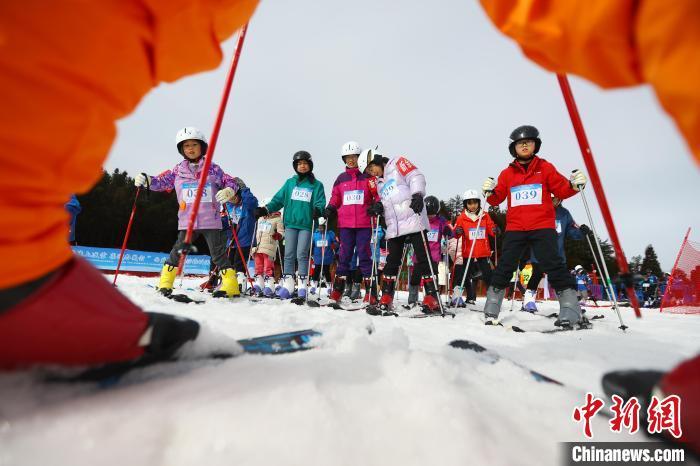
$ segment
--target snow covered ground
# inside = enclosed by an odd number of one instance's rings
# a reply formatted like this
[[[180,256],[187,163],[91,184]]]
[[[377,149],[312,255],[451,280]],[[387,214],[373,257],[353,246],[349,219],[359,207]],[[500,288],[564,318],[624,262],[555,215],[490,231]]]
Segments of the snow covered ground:
[[[594,322],[594,330],[551,334],[513,332],[506,327],[515,323],[524,328],[552,328],[552,319],[508,311],[510,302],[504,302],[504,327],[484,327],[481,314],[462,309],[455,318],[370,317],[367,313],[314,309],[276,301],[257,302],[216,300],[189,290],[190,295],[208,299],[204,305],[174,303],[156,295],[149,286],[156,279],[120,276],[120,289],[147,310],[173,313],[197,319],[204,325],[200,345],[217,346],[228,337],[237,339],[312,327],[324,331],[320,349],[286,355],[267,356],[247,355],[224,361],[192,364],[176,373],[157,377],[160,368],[151,368],[133,376],[114,388],[98,389],[89,384],[46,384],[34,373],[0,374],[0,465],[378,465],[504,465],[559,464],[559,441],[584,441],[582,426],[571,421],[574,407],[583,404],[586,390],[601,394],[600,377],[608,370],[624,368],[668,369],[699,351],[700,317],[644,311],[644,319],[635,319],[631,309],[623,309],[623,319],[630,329],[623,334],[613,310],[605,309],[605,318]],[[452,339],[470,339],[567,384],[566,388],[534,381],[523,369],[504,359],[492,365],[482,355],[446,346]],[[642,434],[631,436],[609,432],[606,418],[597,415],[592,426],[596,441],[646,440]],[[556,302],[539,305],[544,314],[557,311]],[[184,287],[196,286],[202,279],[186,279]]]

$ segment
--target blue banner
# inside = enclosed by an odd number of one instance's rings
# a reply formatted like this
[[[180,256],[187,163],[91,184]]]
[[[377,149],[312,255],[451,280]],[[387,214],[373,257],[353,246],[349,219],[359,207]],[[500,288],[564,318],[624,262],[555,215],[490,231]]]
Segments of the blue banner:
[[[163,253],[131,250],[127,249],[124,255],[120,269],[120,271],[152,272],[160,273],[164,262],[169,254]],[[91,247],[75,246],[72,248],[75,254],[79,255],[89,261],[95,267],[102,270],[116,270],[121,249]],[[210,256],[206,255],[188,255],[185,262],[185,274],[191,274],[208,275],[210,264]]]

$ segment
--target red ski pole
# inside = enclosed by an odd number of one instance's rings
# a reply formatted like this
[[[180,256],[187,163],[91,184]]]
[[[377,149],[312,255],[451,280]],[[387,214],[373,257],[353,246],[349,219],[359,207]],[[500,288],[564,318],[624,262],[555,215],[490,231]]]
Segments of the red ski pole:
[[[573,125],[584,161],[609,234],[615,251],[615,255],[628,296],[637,317],[642,318],[639,304],[633,289],[632,277],[616,230],[597,168],[575,101],[567,76],[563,74],[557,74],[557,78]]]
[[[185,237],[183,246],[180,252],[180,259],[178,267],[178,275],[183,269],[186,254],[190,251],[195,221],[197,217],[203,192],[214,155],[222,122],[227,105],[234,78],[245,38],[248,24],[242,27],[238,38],[235,51],[230,70],[227,76],[222,97],[218,111],[209,146],[201,173],[197,190],[193,204]]]
[[[141,187],[137,187],[132,209],[129,221],[127,227],[126,232],[124,237],[116,270],[113,282],[113,286],[116,286],[116,283],[120,268],[126,248],[128,239],[130,235],[131,228],[134,220],[138,197],[140,193]]]

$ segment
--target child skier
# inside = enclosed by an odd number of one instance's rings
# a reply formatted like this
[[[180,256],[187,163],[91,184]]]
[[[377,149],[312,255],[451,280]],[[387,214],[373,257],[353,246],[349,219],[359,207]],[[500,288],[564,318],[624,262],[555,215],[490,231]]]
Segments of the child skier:
[[[208,147],[205,135],[195,127],[185,127],[176,134],[177,151],[185,158],[172,169],[152,177],[142,173],[135,177],[136,186],[158,191],[162,191],[175,189],[179,205],[178,220],[178,238],[163,266],[157,291],[167,296],[171,295],[177,272],[181,249],[186,246],[184,241],[191,211],[198,185],[205,155]],[[223,297],[232,297],[240,295],[236,274],[226,254],[226,235],[222,228],[219,212],[221,204],[232,200],[235,196],[238,186],[233,178],[227,174],[216,164],[211,163],[199,210],[196,218],[193,240],[200,235],[204,237],[210,250],[212,260],[219,270],[222,278],[219,288],[214,292],[214,296]]]
[[[235,234],[235,238],[232,234],[231,242],[229,246],[229,259],[237,273],[237,279],[241,288],[246,289],[246,282],[248,262],[251,247],[253,243],[253,234],[256,227],[255,210],[258,206],[258,200],[240,178],[234,178],[239,188],[231,201],[225,204],[227,217],[233,225],[232,229]]]
[[[335,259],[335,250],[340,246],[333,230],[328,230],[326,222],[320,222],[313,237],[313,253],[314,271],[310,286],[309,294],[316,294],[317,284],[319,288],[322,281],[328,285],[332,284],[330,271],[330,267]],[[320,279],[323,275],[323,280]]]
[[[255,245],[252,249],[254,255],[255,265],[254,290],[256,294],[271,297],[275,288],[274,267],[278,249],[278,241],[284,236],[284,225],[279,211],[259,218],[257,223]],[[266,206],[270,201],[270,198],[263,200],[262,207]]]
[[[306,281],[309,269],[309,255],[314,222],[322,216],[326,198],[323,184],[313,176],[313,163],[311,155],[306,151],[298,151],[293,156],[292,165],[296,174],[287,180],[283,186],[266,206],[256,209],[256,217],[265,216],[284,208],[285,248],[282,285],[276,294],[282,299],[290,299],[295,291],[295,283],[294,276],[296,263],[298,273],[297,280],[299,298],[306,298]]]
[[[577,289],[579,302],[580,306],[585,306],[587,299],[588,301],[589,296],[591,281],[590,277],[586,271],[581,265],[577,265],[574,269],[574,271]]]
[[[585,225],[577,226],[570,212],[560,204],[562,204],[561,200],[553,196],[552,201],[555,208],[555,227],[557,234],[558,255],[566,265],[566,257],[564,249],[564,239],[581,240],[590,233],[590,229]],[[522,310],[533,313],[537,312],[536,301],[536,293],[543,274],[542,270],[533,252],[530,258],[532,266],[532,274],[528,282]]]
[[[456,267],[452,304],[454,306],[464,306],[462,299],[462,283],[466,283],[470,291],[467,297],[468,304],[475,304],[475,297],[472,286],[472,276],[475,275],[477,268],[481,273],[481,278],[485,283],[490,284],[492,270],[490,261],[490,257],[492,253],[488,237],[495,237],[497,227],[488,213],[484,212],[481,206],[481,200],[477,191],[471,189],[464,192],[463,200],[463,210],[456,220],[454,227],[454,234],[461,246],[461,254],[464,260],[462,267]],[[465,270],[467,262],[469,262],[469,270]]]
[[[516,128],[510,135],[509,151],[515,160],[499,175],[497,184],[492,177],[484,181],[482,188],[489,204],[496,206],[507,199],[506,231],[504,235],[503,250],[497,267],[493,272],[484,311],[487,325],[496,324],[508,282],[524,249],[531,245],[539,263],[558,295],[560,306],[559,318],[554,324],[565,329],[571,329],[577,324],[587,325],[587,320],[582,320],[574,281],[557,253],[557,242],[554,213],[551,197],[552,192],[558,199],[565,199],[574,195],[585,186],[587,179],[583,172],[575,169],[569,180],[557,172],[554,166],[536,155],[541,145],[538,129],[527,125]]]
[[[405,243],[412,243],[417,259],[416,268],[425,281],[425,296],[423,300],[423,308],[425,312],[436,312],[441,309],[436,287],[436,279],[431,270],[431,265],[426,250],[428,246],[424,231],[430,228],[424,203],[426,188],[425,177],[412,162],[402,156],[390,159],[370,150],[363,152],[358,164],[361,171],[377,178],[376,187],[381,199],[369,208],[368,213],[373,216],[383,215],[386,222],[387,247],[389,252],[384,270],[382,293],[378,309],[371,305],[366,311],[371,314],[379,314],[392,311],[396,280]]]
[[[336,214],[338,218],[340,248],[338,256],[338,264],[331,294],[331,300],[338,304],[341,299],[349,277],[351,260],[355,249],[363,284],[366,290],[370,291],[370,278],[372,271],[372,262],[370,252],[371,232],[371,222],[367,210],[378,198],[375,190],[371,190],[369,182],[371,177],[361,172],[358,168],[358,158],[363,151],[357,142],[349,141],[341,147],[341,158],[345,165],[345,170],[335,180],[328,205],[325,210],[326,217],[330,218]]]
[[[442,243],[443,237],[451,237],[452,231],[447,221],[442,217],[438,215],[440,208],[440,201],[434,196],[427,196],[424,200],[430,228],[426,234],[432,267],[433,272],[438,271],[438,263],[441,262],[442,254]],[[409,282],[408,305],[411,306],[418,303],[421,280],[420,270],[416,267],[413,268]],[[416,262],[415,256],[413,261]]]

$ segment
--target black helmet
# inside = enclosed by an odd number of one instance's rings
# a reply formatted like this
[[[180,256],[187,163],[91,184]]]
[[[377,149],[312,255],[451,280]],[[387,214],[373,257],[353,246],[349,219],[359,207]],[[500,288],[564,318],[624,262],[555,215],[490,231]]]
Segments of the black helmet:
[[[513,130],[510,136],[511,141],[509,145],[509,151],[514,158],[516,156],[515,145],[518,141],[526,139],[531,139],[535,141],[535,147],[534,154],[537,154],[541,146],[541,140],[539,137],[539,132],[536,127],[529,125],[523,125]]]
[[[440,201],[434,196],[426,196],[424,201],[428,215],[435,215],[439,212],[440,208]]]
[[[297,163],[299,161],[304,160],[308,162],[310,166],[310,172],[314,171],[313,170],[313,163],[312,159],[311,154],[304,150],[296,152],[293,156],[293,164],[292,164],[295,171],[296,173]]]

